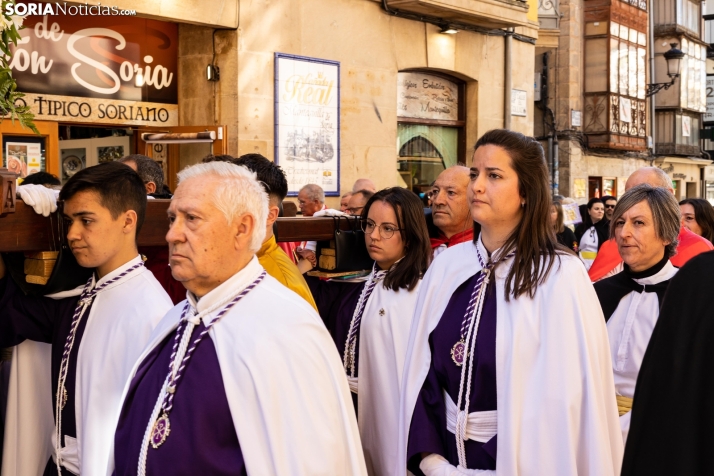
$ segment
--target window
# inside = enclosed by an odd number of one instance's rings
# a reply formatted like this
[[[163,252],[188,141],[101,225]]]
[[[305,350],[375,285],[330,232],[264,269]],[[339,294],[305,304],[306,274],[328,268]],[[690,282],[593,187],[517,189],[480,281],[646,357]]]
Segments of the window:
[[[418,193],[427,191],[436,178],[445,168],[457,164],[464,153],[463,134],[463,85],[450,78],[422,72],[399,72],[398,77],[398,92],[397,167],[404,186]]]
[[[676,12],[677,24],[690,30],[698,36],[700,32],[701,14],[700,7],[701,9],[701,0],[676,0]]]
[[[647,50],[647,24],[646,3],[638,0],[622,0],[610,7],[609,20],[593,21],[588,19],[602,18],[604,13],[599,2],[586,3],[585,21],[584,92],[583,131],[590,136],[590,146],[636,150],[645,149],[646,123]]]
[[[699,112],[706,112],[706,47],[695,43],[684,38],[682,38],[681,50],[687,55],[682,59],[680,83],[681,85],[680,93],[681,107]]]

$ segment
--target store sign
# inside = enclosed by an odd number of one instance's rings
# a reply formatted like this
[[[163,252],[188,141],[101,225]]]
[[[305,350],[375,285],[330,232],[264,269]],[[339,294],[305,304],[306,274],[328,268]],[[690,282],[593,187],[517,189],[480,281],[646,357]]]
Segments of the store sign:
[[[40,95],[55,95],[79,98],[170,104],[177,104],[178,91],[177,44],[178,31],[176,24],[132,17],[110,16],[92,16],[89,22],[87,17],[77,16],[54,15],[50,16],[29,16],[24,21],[25,28],[21,30],[22,40],[14,49],[9,64],[20,91]]]
[[[62,122],[72,122],[106,124],[152,126],[178,126],[178,105],[156,103],[75,97],[37,94],[27,94],[16,103],[29,106],[36,120],[48,120]]]
[[[294,196],[305,184],[316,184],[322,187],[326,195],[339,197],[339,177],[340,89],[339,62],[275,53],[275,159],[287,176],[290,196]]]
[[[706,81],[706,112],[704,116],[703,123],[714,123],[714,76],[708,75]]]
[[[398,76],[397,99],[397,115],[401,117],[427,119],[446,120],[454,121],[458,120],[459,89],[457,84],[438,76],[414,72],[400,72]]]

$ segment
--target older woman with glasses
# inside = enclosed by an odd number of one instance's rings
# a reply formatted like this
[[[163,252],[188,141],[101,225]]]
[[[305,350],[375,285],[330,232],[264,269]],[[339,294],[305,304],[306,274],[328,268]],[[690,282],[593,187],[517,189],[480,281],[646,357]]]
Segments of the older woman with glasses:
[[[361,215],[366,247],[370,256],[375,262],[371,273],[362,284],[336,282],[310,282],[317,303],[338,347],[358,411],[358,422],[369,475],[393,475],[397,460],[399,390],[411,323],[415,308],[418,289],[431,259],[431,250],[422,204],[417,195],[405,189],[394,187],[377,192],[364,206]]]
[[[624,271],[594,284],[607,324],[615,384],[623,441],[627,439],[631,415],[632,401],[640,368],[654,328],[657,322],[662,301],[670,280],[678,271],[669,260],[674,255],[678,243],[679,227],[679,207],[673,195],[664,188],[641,184],[627,191],[621,198],[614,211],[609,235],[615,239],[620,254],[624,261]]]

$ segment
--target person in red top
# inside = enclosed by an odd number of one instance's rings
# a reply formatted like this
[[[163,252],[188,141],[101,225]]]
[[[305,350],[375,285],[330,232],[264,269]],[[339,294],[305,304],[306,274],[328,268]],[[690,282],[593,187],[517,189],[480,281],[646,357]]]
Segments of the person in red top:
[[[594,262],[588,272],[591,281],[595,282],[615,274],[622,270],[623,261],[619,254],[617,246],[614,240],[610,239],[602,245]],[[670,260],[675,267],[682,267],[687,261],[701,253],[714,249],[711,242],[681,226],[678,238],[679,242],[676,253]],[[674,193],[670,179],[664,171],[656,167],[645,167],[637,170],[629,177],[626,183],[626,190],[643,183],[658,187],[663,187]]]
[[[437,177],[430,194],[433,223],[438,232],[435,237],[433,234],[430,238],[434,258],[441,252],[447,248],[460,243],[473,240],[473,221],[471,217],[469,203],[467,199],[467,189],[469,182],[469,170],[466,166],[457,165],[447,168]]]

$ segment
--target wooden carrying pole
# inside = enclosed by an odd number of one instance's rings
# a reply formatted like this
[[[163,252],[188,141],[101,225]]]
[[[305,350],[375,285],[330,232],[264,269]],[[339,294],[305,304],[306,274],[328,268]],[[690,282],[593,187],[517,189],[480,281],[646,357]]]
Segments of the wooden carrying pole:
[[[43,251],[56,250],[60,241],[58,230],[59,213],[53,213],[49,218],[36,214],[33,209],[20,200],[15,201],[14,178],[6,186],[13,187],[10,193],[5,193],[6,182],[3,175],[3,196],[7,198],[3,202],[3,211],[7,210],[6,214],[0,217],[0,252],[31,251]],[[281,241],[331,240],[334,236],[335,220],[328,217],[319,218],[278,218],[276,240]],[[166,246],[165,236],[168,230],[168,222],[166,213],[170,200],[149,200],[145,220],[138,238],[138,246]],[[341,219],[339,228],[347,230],[354,226],[347,220]]]

